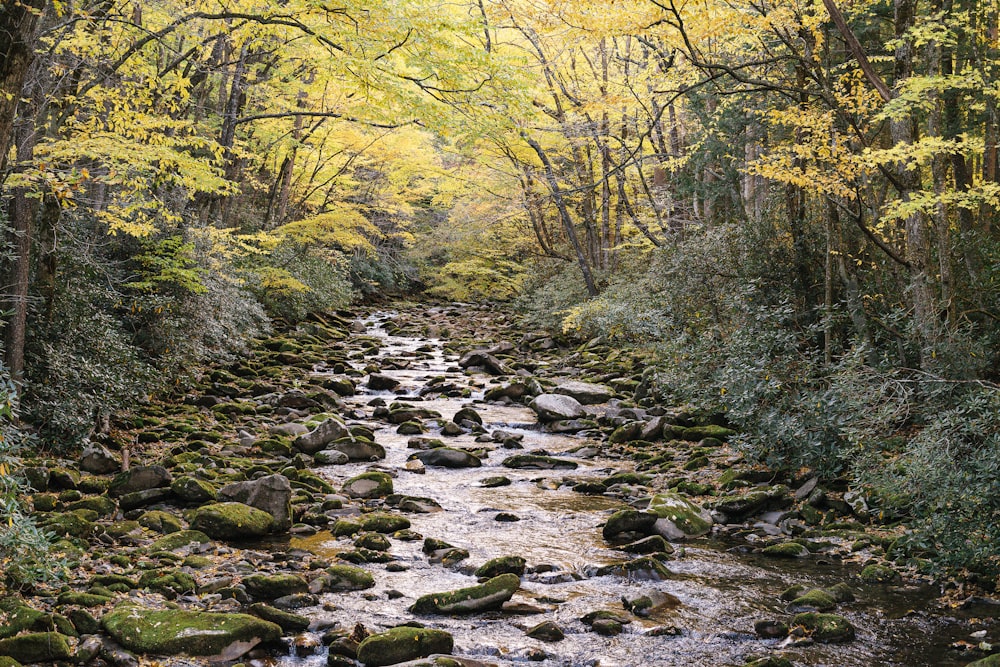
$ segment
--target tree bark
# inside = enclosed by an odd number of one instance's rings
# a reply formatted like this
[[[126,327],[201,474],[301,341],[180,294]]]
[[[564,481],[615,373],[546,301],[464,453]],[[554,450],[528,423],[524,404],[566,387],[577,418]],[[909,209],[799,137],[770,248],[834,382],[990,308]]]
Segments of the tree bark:
[[[25,79],[34,56],[33,39],[38,19],[45,6],[45,0],[5,0],[0,10],[0,173],[6,169],[8,149],[12,140],[17,109]]]

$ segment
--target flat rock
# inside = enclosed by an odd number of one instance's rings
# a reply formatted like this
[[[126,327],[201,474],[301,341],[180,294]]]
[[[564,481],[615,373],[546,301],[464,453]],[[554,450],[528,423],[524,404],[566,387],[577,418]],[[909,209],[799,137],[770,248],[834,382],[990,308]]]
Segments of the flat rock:
[[[124,607],[106,614],[102,620],[103,627],[117,641],[129,650],[145,654],[204,656],[218,656],[226,660],[234,660],[261,642],[272,642],[280,638],[282,631],[279,625],[246,614],[172,610],[152,610],[135,607]]]
[[[156,465],[149,466],[136,466],[117,475],[112,481],[107,492],[113,497],[119,497],[130,493],[169,486],[173,479],[169,471],[162,466]]]
[[[421,658],[425,658],[435,654],[450,654],[453,649],[454,643],[452,636],[448,632],[428,628],[396,627],[385,632],[369,636],[359,644],[357,654],[358,660],[367,667],[383,667]]]
[[[567,395],[577,400],[580,404],[587,405],[605,403],[614,397],[614,392],[609,388],[602,385],[579,381],[565,381],[556,386],[553,392],[554,394]]]
[[[482,465],[479,458],[467,452],[461,450],[443,447],[433,449],[416,453],[414,457],[422,462],[425,466],[429,466],[451,468],[466,468],[479,467]]]
[[[514,574],[507,573],[495,577],[480,585],[456,590],[450,592],[434,593],[422,596],[409,608],[412,613],[421,614],[462,615],[500,609],[513,596],[520,586],[520,578]]]
[[[586,416],[586,412],[580,402],[570,396],[558,394],[541,394],[532,400],[529,406],[537,415],[539,420],[543,422],[549,422],[580,419]]]

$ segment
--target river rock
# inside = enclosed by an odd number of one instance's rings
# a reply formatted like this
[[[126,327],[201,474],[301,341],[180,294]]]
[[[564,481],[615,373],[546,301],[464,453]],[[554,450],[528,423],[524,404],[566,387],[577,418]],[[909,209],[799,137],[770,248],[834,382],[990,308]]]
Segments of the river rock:
[[[790,623],[794,626],[801,626],[815,641],[823,643],[838,643],[852,641],[855,637],[855,628],[844,618],[838,615],[813,612],[797,614]]]
[[[360,643],[357,652],[357,659],[367,667],[383,667],[421,658],[425,658],[435,654],[451,654],[454,644],[452,636],[446,631],[425,628],[405,627],[396,627],[385,632],[369,636]]]
[[[79,466],[82,471],[94,474],[107,474],[116,472],[120,470],[121,464],[117,457],[107,448],[101,445],[89,442],[84,447],[80,459]]]
[[[367,387],[373,391],[391,391],[400,385],[400,380],[384,374],[373,373],[368,376]]]
[[[219,500],[239,502],[264,511],[271,515],[274,521],[272,530],[276,532],[286,532],[291,526],[292,522],[291,499],[292,492],[290,482],[284,475],[274,474],[247,481],[232,483],[221,488],[218,493]]]
[[[292,574],[277,574],[271,575],[257,574],[242,578],[242,582],[248,593],[252,597],[259,600],[272,600],[289,595],[308,592],[309,588],[305,579],[298,575]]]
[[[459,366],[465,369],[478,367],[493,375],[509,375],[512,371],[501,361],[484,349],[470,350],[462,356],[459,361]]]
[[[526,560],[520,556],[502,556],[488,561],[478,568],[474,573],[477,578],[492,578],[507,573],[514,574],[518,576],[523,575],[526,567]]]
[[[581,404],[586,405],[604,403],[610,400],[614,396],[614,392],[606,386],[585,382],[571,380],[563,382],[556,386],[553,392],[554,394],[567,395],[577,400]]]
[[[461,450],[445,447],[441,447],[420,452],[413,455],[413,458],[419,459],[424,465],[449,468],[466,468],[479,467],[482,465],[479,458],[467,452]]]
[[[106,614],[102,620],[103,627],[117,641],[130,650],[145,654],[205,656],[217,656],[227,661],[236,659],[261,642],[272,642],[279,639],[282,631],[278,625],[247,614],[173,610],[152,610],[136,607],[124,607]]]
[[[318,425],[315,429],[296,438],[293,442],[294,447],[306,454],[313,454],[323,449],[330,443],[336,440],[350,436],[348,429],[339,418],[330,417]]]
[[[578,401],[570,396],[557,394],[541,394],[532,400],[529,406],[537,415],[540,422],[551,422],[563,420],[573,420],[585,417],[587,413]]]
[[[160,487],[131,492],[123,495],[119,497],[118,502],[120,509],[125,512],[162,502],[172,499],[174,495],[171,487]]]
[[[317,464],[324,465],[343,465],[350,462],[350,458],[348,454],[339,450],[333,449],[326,449],[318,452],[314,455],[314,459]]]
[[[344,483],[343,492],[351,498],[383,498],[393,493],[393,487],[392,478],[386,473],[374,471],[370,471],[351,478]]]
[[[309,586],[311,592],[317,594],[323,592],[339,592],[365,590],[373,587],[375,583],[371,574],[362,568],[349,565],[334,565],[325,569],[322,574],[312,580]]]
[[[68,638],[57,632],[43,632],[24,634],[0,640],[0,656],[8,656],[21,663],[52,663],[56,661],[72,659],[74,654],[68,642]]]
[[[654,495],[648,509],[658,517],[652,532],[672,541],[677,541],[704,535],[710,531],[714,522],[709,511],[678,494],[666,492]]]
[[[169,486],[173,478],[167,469],[159,465],[137,466],[118,474],[112,481],[108,489],[108,494],[113,497],[120,497],[131,493]]]
[[[624,577],[634,581],[663,581],[672,577],[672,573],[656,558],[648,556],[643,556],[634,560],[611,564],[598,568],[596,572],[598,576],[614,575]]]
[[[417,614],[434,614],[453,615],[470,614],[499,609],[510,599],[520,586],[520,580],[517,575],[508,573],[497,576],[480,585],[448,592],[434,593],[422,596],[409,608],[411,612]]]
[[[201,531],[213,539],[230,540],[246,539],[266,535],[273,527],[274,519],[268,512],[237,502],[225,502],[207,505],[198,509],[191,523],[192,530]]]
[[[199,504],[215,500],[217,496],[217,491],[213,485],[206,481],[190,476],[185,475],[177,478],[171,483],[171,491],[182,501],[194,504]]]
[[[302,632],[309,628],[310,622],[309,618],[296,614],[278,609],[264,603],[255,603],[246,608],[249,613],[262,619],[279,625],[282,629],[288,632]]]
[[[632,509],[626,509],[615,512],[608,520],[602,529],[602,534],[605,540],[613,544],[628,543],[649,535],[658,519],[658,515],[653,512],[642,512]]]
[[[543,641],[552,643],[564,640],[565,635],[561,628],[551,620],[547,620],[540,623],[527,630],[525,634],[529,637]]]
[[[576,462],[544,455],[532,454],[518,454],[507,458],[501,463],[505,467],[519,469],[551,470],[556,469],[575,469],[579,466]]]
[[[374,442],[364,439],[351,437],[338,440],[330,445],[330,449],[342,452],[348,456],[349,461],[361,461],[368,462],[386,458],[386,451],[384,447]]]

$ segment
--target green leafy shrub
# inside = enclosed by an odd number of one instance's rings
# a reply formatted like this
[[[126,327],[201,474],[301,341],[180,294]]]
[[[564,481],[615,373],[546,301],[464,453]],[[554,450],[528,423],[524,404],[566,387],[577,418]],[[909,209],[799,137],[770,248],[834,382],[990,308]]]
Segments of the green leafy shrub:
[[[253,258],[254,264],[245,263],[243,268],[249,276],[250,289],[270,315],[292,322],[299,321],[311,312],[332,310],[346,306],[352,299],[353,293],[347,270],[346,258],[339,253],[326,252],[286,242],[276,248],[266,256]]]
[[[13,425],[15,390],[4,369],[0,367],[0,527],[0,571],[3,585],[9,588],[18,589],[37,582],[57,579],[61,571],[58,563],[50,559],[51,535],[38,528],[21,503],[26,496],[24,481],[18,472],[20,465],[19,453],[27,436]]]

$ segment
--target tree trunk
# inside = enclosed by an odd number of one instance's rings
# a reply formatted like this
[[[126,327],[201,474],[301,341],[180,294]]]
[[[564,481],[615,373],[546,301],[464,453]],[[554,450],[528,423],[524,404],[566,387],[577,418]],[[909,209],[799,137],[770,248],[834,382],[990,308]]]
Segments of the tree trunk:
[[[0,9],[0,174],[6,169],[8,151],[13,135],[18,103],[22,96],[22,90],[26,76],[34,56],[33,40],[36,24],[45,4],[45,0],[22,0],[18,2],[5,1]]]

